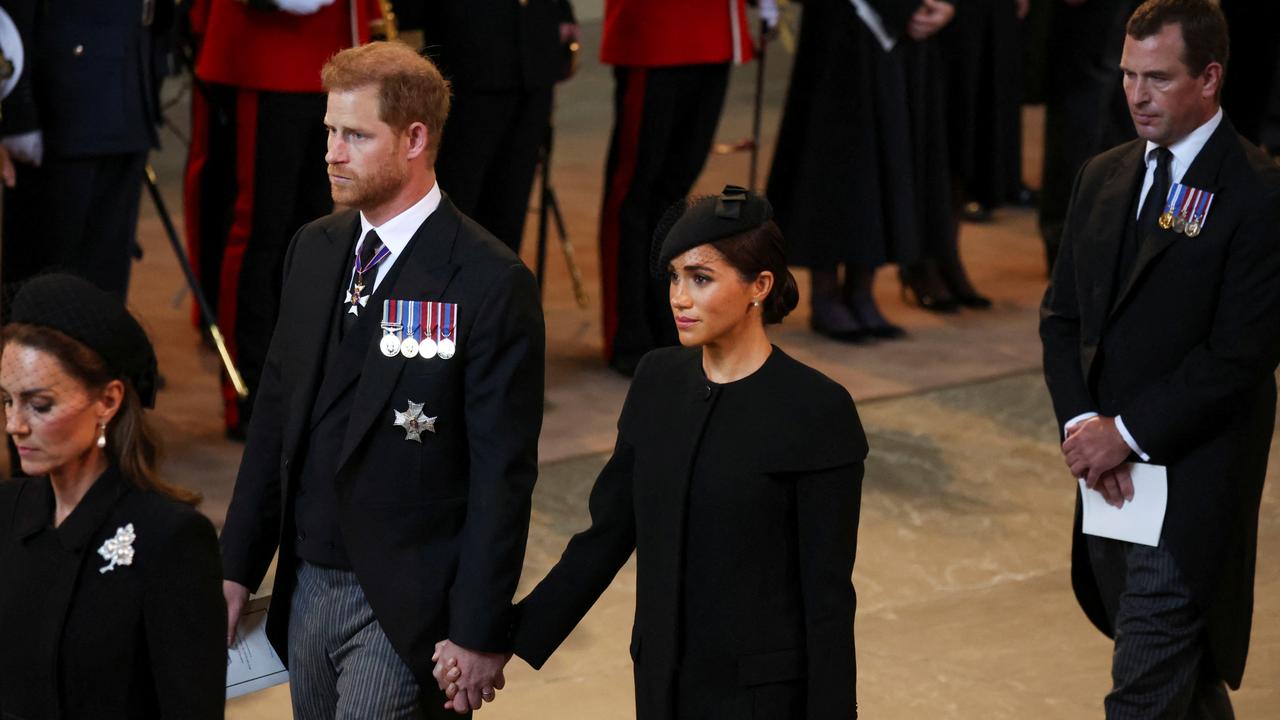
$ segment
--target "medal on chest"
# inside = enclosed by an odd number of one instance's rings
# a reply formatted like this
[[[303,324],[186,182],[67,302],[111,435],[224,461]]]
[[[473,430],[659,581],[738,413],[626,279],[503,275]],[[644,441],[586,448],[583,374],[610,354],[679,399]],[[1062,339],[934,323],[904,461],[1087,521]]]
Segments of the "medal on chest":
[[[435,433],[435,423],[438,417],[429,417],[424,414],[424,403],[416,403],[410,400],[405,411],[394,410],[394,426],[403,428],[406,433],[406,440],[422,443],[421,434],[427,432]]]

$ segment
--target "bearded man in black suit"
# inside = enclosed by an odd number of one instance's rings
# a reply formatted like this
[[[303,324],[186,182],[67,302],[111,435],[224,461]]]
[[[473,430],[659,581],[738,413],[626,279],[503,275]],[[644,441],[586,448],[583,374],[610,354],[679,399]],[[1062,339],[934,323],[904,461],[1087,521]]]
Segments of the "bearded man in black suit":
[[[461,656],[475,671],[472,708],[494,697],[508,643],[511,598],[522,569],[542,412],[545,330],[533,275],[507,247],[456,209],[436,184],[433,163],[449,105],[448,85],[430,61],[399,43],[374,43],[338,53],[325,67],[328,172],[334,201],[349,208],[301,227],[289,247],[278,318],[222,539],[230,634],[250,589],[259,586],[278,547],[279,560],[266,633],[288,665],[295,718],[419,718],[447,714],[431,674],[434,643],[448,636],[465,649]]]
[[[1077,506],[1072,576],[1077,596],[1088,617],[1116,641],[1112,664],[1113,688],[1105,700],[1107,718],[1231,718],[1225,683],[1238,688],[1244,669],[1250,628],[1259,505],[1275,418],[1275,371],[1280,352],[1280,167],[1237,134],[1218,106],[1228,55],[1227,26],[1218,7],[1208,0],[1150,0],[1137,9],[1128,24],[1121,64],[1128,103],[1139,138],[1089,160],[1077,179],[1053,281],[1043,301],[1041,325],[1046,379],[1064,436],[1063,455],[1073,474],[1117,506],[1135,497],[1128,462],[1136,458],[1167,467],[1168,500],[1157,547],[1081,534],[1081,511]]]

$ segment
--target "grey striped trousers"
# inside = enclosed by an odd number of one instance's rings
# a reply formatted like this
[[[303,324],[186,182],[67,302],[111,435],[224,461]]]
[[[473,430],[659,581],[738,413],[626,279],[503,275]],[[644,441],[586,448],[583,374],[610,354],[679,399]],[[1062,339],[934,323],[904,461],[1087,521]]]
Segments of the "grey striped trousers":
[[[290,689],[294,717],[298,720],[399,720],[458,717],[443,710],[444,695],[433,687],[425,693],[402,658],[396,653],[375,617],[353,572],[300,562],[297,572],[297,586],[292,598],[289,628]]]
[[[1116,634],[1112,665],[1113,688],[1105,700],[1106,720],[1231,720],[1234,716],[1225,685],[1215,671],[1207,649],[1206,614],[1195,604],[1173,556],[1164,546],[1155,547],[1090,536],[1086,538],[1093,572],[1107,613]]]

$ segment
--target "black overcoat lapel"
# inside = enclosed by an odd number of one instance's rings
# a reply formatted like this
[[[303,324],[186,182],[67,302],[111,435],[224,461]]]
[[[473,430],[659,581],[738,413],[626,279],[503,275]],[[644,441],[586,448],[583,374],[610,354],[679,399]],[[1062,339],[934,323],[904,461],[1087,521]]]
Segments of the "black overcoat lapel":
[[[447,198],[442,198],[439,206],[418,229],[406,249],[402,267],[392,281],[384,297],[393,299],[440,300],[458,269],[457,265],[451,262],[454,246],[461,224],[461,215]],[[362,346],[344,343],[340,351],[339,365],[334,371],[346,374],[348,381],[357,381],[356,392],[338,465],[339,470],[347,462],[360,440],[376,422],[399,378],[407,359],[400,355],[390,358],[384,356],[375,342],[376,333],[369,332]],[[380,314],[376,311],[361,320],[370,321],[364,329],[376,329]],[[359,365],[346,361],[347,352],[363,358]]]
[[[298,362],[297,388],[301,391],[293,393],[283,436],[285,457],[292,457],[308,425],[317,386],[320,382],[334,309],[343,291],[343,276],[360,228],[359,214],[353,211],[346,217],[323,225],[323,240],[294,259],[297,266],[290,271],[313,288],[310,301],[303,304],[292,332],[287,332],[287,338],[301,345],[292,355]]]
[[[1097,201],[1089,216],[1088,229],[1085,236],[1091,238],[1089,255],[1083,266],[1090,268],[1092,283],[1089,297],[1090,309],[1082,315],[1087,327],[1082,328],[1086,340],[1096,340],[1116,298],[1116,271],[1121,243],[1131,241],[1125,236],[1128,225],[1126,214],[1134,211],[1133,202],[1145,171],[1143,160],[1145,143],[1136,141],[1132,150],[1113,166],[1097,196]]]
[[[1181,180],[1183,185],[1208,191],[1216,195],[1222,189],[1218,182],[1222,162],[1236,137],[1234,129],[1224,117]],[[1157,226],[1145,230],[1132,271],[1125,281],[1111,306],[1111,313],[1116,312],[1132,292],[1138,280],[1153,261],[1184,236],[1172,230],[1161,229]]]

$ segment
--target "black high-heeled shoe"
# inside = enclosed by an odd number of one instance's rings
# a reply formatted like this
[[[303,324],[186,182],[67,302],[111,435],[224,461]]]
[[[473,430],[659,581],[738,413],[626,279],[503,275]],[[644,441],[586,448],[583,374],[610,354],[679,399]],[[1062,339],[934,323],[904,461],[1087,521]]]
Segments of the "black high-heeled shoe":
[[[948,293],[944,284],[936,277],[928,277],[923,269],[903,268],[899,272],[901,298],[904,303],[913,303],[928,311],[943,314],[957,313],[959,306],[955,298]]]
[[[987,297],[980,294],[973,286],[958,259],[954,259],[938,262],[938,274],[942,282],[958,305],[966,308],[984,310],[992,307],[992,301]]]

